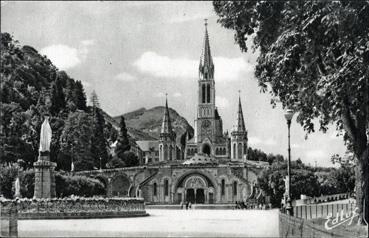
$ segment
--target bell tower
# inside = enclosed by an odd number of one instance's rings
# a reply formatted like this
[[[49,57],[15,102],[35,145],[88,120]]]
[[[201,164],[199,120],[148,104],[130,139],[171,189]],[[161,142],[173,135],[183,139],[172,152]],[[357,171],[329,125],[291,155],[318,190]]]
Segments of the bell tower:
[[[204,40],[199,66],[198,94],[197,120],[195,122],[196,126],[196,138],[197,142],[202,142],[206,137],[210,140],[214,140],[216,132],[215,131],[215,92],[214,69],[213,59],[212,59],[209,41],[209,37],[207,27],[207,19],[205,19],[205,33]]]

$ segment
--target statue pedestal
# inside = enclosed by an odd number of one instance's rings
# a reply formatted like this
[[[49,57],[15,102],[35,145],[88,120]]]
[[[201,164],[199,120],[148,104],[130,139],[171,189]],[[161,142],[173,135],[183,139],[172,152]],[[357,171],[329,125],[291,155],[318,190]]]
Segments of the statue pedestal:
[[[34,198],[51,198],[56,196],[54,168],[56,167],[56,163],[50,162],[50,158],[49,155],[40,155],[37,162],[34,163],[35,173],[35,179]]]

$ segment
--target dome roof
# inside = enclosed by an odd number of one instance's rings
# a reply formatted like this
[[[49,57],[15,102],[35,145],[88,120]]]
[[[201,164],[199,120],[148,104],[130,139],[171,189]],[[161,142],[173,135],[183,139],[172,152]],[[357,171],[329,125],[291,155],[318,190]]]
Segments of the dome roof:
[[[214,164],[218,164],[215,158],[209,156],[205,154],[196,154],[191,158],[182,163],[185,165],[199,165]]]

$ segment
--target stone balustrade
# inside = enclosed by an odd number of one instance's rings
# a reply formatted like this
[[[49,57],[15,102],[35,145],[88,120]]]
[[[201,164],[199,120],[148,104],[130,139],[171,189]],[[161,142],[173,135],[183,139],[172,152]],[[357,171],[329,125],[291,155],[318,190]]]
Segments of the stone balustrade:
[[[78,197],[74,198],[61,198],[39,199],[15,199],[18,212],[18,219],[51,219],[84,218],[97,218],[141,216],[147,215],[145,208],[144,200],[141,198],[104,198],[100,197],[96,198],[81,198]],[[0,202],[5,206],[8,203],[14,203],[14,200],[4,200]]]

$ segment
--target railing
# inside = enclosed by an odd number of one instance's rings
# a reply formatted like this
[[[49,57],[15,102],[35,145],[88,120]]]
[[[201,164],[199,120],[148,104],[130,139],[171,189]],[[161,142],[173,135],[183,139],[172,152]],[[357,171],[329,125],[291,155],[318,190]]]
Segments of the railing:
[[[331,204],[317,204],[305,205],[297,206],[293,207],[294,211],[294,216],[300,218],[306,219],[325,218],[330,214],[334,216],[338,213],[341,213],[342,210],[344,214],[347,214],[351,212],[355,209],[356,204],[354,203],[333,203]]]

